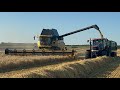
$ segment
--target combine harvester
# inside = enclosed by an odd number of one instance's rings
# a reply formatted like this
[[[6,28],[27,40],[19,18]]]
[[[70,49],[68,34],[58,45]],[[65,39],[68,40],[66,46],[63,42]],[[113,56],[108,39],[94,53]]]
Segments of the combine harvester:
[[[91,26],[78,30],[68,33],[64,34],[59,36],[59,35],[56,29],[43,29],[41,33],[41,35],[36,36],[38,39],[37,45],[39,49],[26,50],[26,49],[21,50],[11,49],[6,48],[5,50],[5,54],[10,55],[69,55],[74,56],[76,52],[75,50],[71,50],[66,47],[64,41],[64,37],[77,33],[82,31],[89,30],[92,28],[96,29],[100,33],[101,37],[100,39],[96,39],[92,40],[93,42],[93,44],[91,44],[91,39],[90,42],[90,50],[87,50],[86,54],[86,58],[90,58],[98,56],[102,55],[100,54],[101,52],[103,56],[103,51],[105,55],[106,52],[104,51],[107,50],[108,53],[109,52],[109,54],[116,54],[110,51],[112,51],[112,47],[111,49],[110,46],[114,46],[112,45],[115,44],[115,49],[116,47],[116,43],[112,42],[114,41],[110,41],[107,39],[103,38],[103,36],[97,25],[91,25]],[[100,47],[100,43],[105,47],[101,48]],[[106,49],[107,47],[108,49],[107,45],[108,47],[109,45],[109,50]],[[98,44],[94,44],[96,43],[98,42]],[[35,36],[34,39],[35,41]],[[116,55],[111,55],[114,56]],[[107,52],[107,56],[108,54]]]

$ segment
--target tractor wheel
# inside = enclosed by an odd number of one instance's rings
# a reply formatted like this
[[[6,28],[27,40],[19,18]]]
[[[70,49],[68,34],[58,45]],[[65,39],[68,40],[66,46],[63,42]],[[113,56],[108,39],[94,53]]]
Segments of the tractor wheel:
[[[97,56],[103,56],[103,51],[99,51]]]
[[[92,58],[96,58],[96,55],[92,55]]]
[[[85,54],[85,59],[87,59],[91,58],[91,51],[89,50],[87,50]]]
[[[102,56],[105,56],[103,55],[107,56],[107,51],[102,51]]]
[[[108,51],[106,56],[110,56],[110,51],[109,53]]]

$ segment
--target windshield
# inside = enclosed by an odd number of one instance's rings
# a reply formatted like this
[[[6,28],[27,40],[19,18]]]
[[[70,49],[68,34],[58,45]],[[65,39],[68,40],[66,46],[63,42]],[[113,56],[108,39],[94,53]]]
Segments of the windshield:
[[[50,45],[51,44],[51,40],[50,37],[40,37],[40,41],[41,45]]]
[[[100,45],[98,44],[102,43],[102,40],[98,40],[100,39],[96,40],[93,40],[93,46]]]

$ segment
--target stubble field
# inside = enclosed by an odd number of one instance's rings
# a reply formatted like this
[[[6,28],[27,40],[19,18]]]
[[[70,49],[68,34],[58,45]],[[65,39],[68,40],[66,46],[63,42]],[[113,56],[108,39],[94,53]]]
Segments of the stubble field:
[[[78,52],[75,59],[68,56],[16,56],[4,55],[4,53],[0,53],[0,78],[113,78],[120,77],[120,57],[120,49],[118,49],[118,56],[116,57],[106,57],[106,56],[94,58],[95,59],[84,59],[84,55],[86,48],[84,47],[80,48],[76,48],[76,49]]]

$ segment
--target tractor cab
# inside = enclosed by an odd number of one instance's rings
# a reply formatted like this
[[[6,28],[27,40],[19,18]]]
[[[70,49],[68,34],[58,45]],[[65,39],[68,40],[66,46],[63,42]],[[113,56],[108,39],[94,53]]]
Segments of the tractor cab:
[[[102,44],[102,40],[100,39],[94,39],[93,42],[93,46],[98,46],[101,42]]]
[[[108,39],[104,38],[98,38],[96,39],[92,39],[91,42],[91,49],[94,50],[103,50],[106,46],[107,48],[107,43]]]
[[[95,50],[99,50],[103,48],[104,47],[103,44],[103,39],[93,39],[92,42],[92,49]]]

